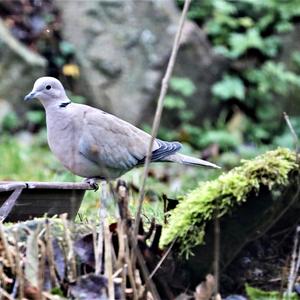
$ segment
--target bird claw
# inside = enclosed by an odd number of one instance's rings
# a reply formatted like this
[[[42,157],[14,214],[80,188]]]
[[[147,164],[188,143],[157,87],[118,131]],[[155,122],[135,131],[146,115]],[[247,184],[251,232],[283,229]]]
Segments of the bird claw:
[[[95,192],[99,189],[99,184],[98,186],[97,179],[95,178],[86,178],[84,181],[84,182],[89,184],[93,189]]]

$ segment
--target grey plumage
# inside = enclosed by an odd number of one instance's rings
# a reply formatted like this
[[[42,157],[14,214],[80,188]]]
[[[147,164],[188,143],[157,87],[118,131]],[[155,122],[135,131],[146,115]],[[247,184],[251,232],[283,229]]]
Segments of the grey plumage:
[[[47,134],[48,141],[50,148],[55,155],[67,169],[77,175],[88,178],[100,178],[113,179],[118,177],[135,167],[144,163],[151,136],[140,129],[112,115],[95,108],[81,104],[72,103],[66,94],[62,85],[57,79],[50,77],[41,77],[35,83],[32,92],[25,97],[26,101],[37,97],[43,105],[46,112]],[[156,139],[153,146],[152,161],[176,162],[191,165],[202,165],[210,167],[219,168],[216,165],[206,161],[184,155],[177,152],[181,149],[181,144],[177,142],[167,142]]]

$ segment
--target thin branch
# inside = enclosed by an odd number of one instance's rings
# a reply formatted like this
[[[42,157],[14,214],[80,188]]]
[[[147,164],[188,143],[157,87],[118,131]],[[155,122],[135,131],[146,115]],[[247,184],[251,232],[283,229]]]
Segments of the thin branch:
[[[6,257],[8,261],[8,265],[11,269],[13,274],[15,273],[15,267],[12,255],[7,238],[6,234],[4,230],[2,222],[0,222],[0,237],[2,244],[3,251],[6,256]]]
[[[215,300],[219,292],[219,282],[220,268],[219,264],[220,260],[220,229],[219,210],[219,205],[217,202],[217,206],[215,214],[214,225],[214,263],[213,261],[214,269],[215,286],[214,289],[214,298]]]
[[[7,292],[1,287],[0,288],[0,295],[5,297],[6,299],[11,300],[15,300],[15,298],[14,298]]]
[[[295,281],[295,271],[297,255],[297,251],[299,240],[300,226],[297,226],[296,232],[295,234],[293,250],[291,260],[290,273],[288,278],[288,282],[287,295],[290,296],[292,292],[294,283]]]
[[[140,192],[137,212],[136,213],[134,233],[135,238],[137,235],[141,216],[141,212],[144,198],[145,194],[145,187],[148,174],[149,170],[149,165],[151,160],[152,152],[153,145],[157,135],[162,113],[164,101],[168,88],[168,84],[172,74],[174,67],[177,55],[178,50],[180,45],[180,40],[183,28],[184,23],[191,1],[192,0],[185,0],[184,7],[181,16],[177,32],[175,38],[170,58],[168,64],[166,72],[163,78],[159,97],[157,105],[154,119],[152,127],[151,138],[149,145],[145,162]]]
[[[291,133],[293,138],[294,144],[296,155],[297,162],[298,162],[299,146],[299,140],[297,135],[290,121],[289,117],[285,111],[283,114],[283,115],[290,131]]]
[[[164,254],[163,256],[158,263],[154,269],[149,276],[149,279],[153,279],[152,278],[161,266],[165,260],[168,256],[172,248],[176,241],[176,239],[174,239],[168,249]]]
[[[2,222],[5,220],[12,210],[21,193],[22,193],[23,188],[21,186],[20,188],[16,188],[12,194],[10,196],[3,204],[0,208],[0,222]]]
[[[15,241],[15,256],[16,274],[16,280],[18,280],[18,298],[21,300],[24,298],[24,282],[25,284],[24,275],[22,269],[21,260],[21,256],[19,247],[18,243],[19,239],[19,235],[17,230],[14,230],[13,233]]]
[[[51,230],[51,225],[48,218],[45,219],[46,237],[46,250],[48,261],[49,266],[50,276],[52,287],[53,288],[58,286],[58,281],[56,276],[55,267],[54,254],[53,247],[53,243],[52,245],[53,240]]]
[[[67,260],[68,264],[67,265],[67,277],[69,282],[74,282],[76,279],[76,262],[73,248],[73,244],[71,236],[71,231],[69,227],[70,223],[68,223],[66,214],[62,214],[61,217],[62,222],[64,231],[64,236],[66,244]]]
[[[108,290],[109,300],[114,300],[115,298],[115,293],[114,288],[113,277],[112,254],[111,239],[111,235],[109,229],[108,221],[107,218],[104,221],[104,231],[105,251],[105,276],[107,277],[108,281]]]

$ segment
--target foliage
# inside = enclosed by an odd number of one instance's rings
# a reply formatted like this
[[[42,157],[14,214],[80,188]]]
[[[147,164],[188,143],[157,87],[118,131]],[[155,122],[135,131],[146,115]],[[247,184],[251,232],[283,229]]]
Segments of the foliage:
[[[223,174],[215,180],[200,183],[198,187],[187,195],[183,199],[171,213],[167,227],[164,229],[161,241],[164,246],[168,244],[176,238],[180,246],[181,254],[190,255],[194,246],[202,244],[204,241],[206,224],[213,219],[216,205],[218,202],[219,216],[221,217],[231,211],[234,206],[239,205],[247,200],[247,195],[252,191],[258,192],[261,186],[266,186],[271,190],[274,185],[284,185],[288,184],[288,176],[291,171],[297,169],[295,153],[285,148],[279,148],[276,150],[270,151],[257,157],[253,160],[242,161],[242,165],[233,169],[229,172]]]
[[[279,291],[264,291],[257,288],[252,287],[247,284],[246,285],[246,293],[249,298],[249,300],[276,300],[280,299],[285,300],[295,300],[299,299],[299,298],[296,293],[293,293],[290,295],[289,296],[285,295],[282,296]]]
[[[241,79],[236,76],[231,76],[226,74],[221,81],[215,84],[212,89],[212,92],[214,96],[222,100],[226,100],[234,98],[241,100],[245,100],[245,87]]]
[[[190,79],[178,77],[173,77],[170,81],[170,88],[171,92],[166,97],[164,103],[165,108],[172,111],[178,115],[181,122],[183,123],[188,121],[193,118],[194,114],[191,110],[186,109],[186,103],[185,98],[191,96],[195,93],[196,89],[195,85]]]
[[[212,94],[215,100],[229,116],[237,105],[249,119],[244,137],[246,141],[261,143],[273,143],[274,136],[281,135],[282,127],[278,119],[282,112],[280,97],[286,97],[295,89],[300,89],[300,54],[295,50],[291,58],[292,66],[288,67],[286,61],[278,62],[283,42],[284,33],[292,31],[300,15],[299,0],[288,1],[272,0],[261,1],[257,0],[230,1],[226,0],[207,0],[199,1],[195,0],[191,4],[189,15],[206,33],[216,52],[223,55],[229,59],[229,67],[218,82],[212,86]],[[192,143],[196,146],[202,148],[201,143]],[[179,6],[183,6],[183,0],[178,0]],[[182,104],[180,109],[186,109]],[[255,127],[251,124],[255,122]]]

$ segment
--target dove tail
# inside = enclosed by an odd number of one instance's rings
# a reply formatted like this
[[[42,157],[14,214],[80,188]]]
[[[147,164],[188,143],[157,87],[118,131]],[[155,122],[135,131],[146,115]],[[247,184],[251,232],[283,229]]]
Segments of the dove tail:
[[[176,154],[171,155],[166,158],[167,161],[175,162],[187,165],[200,165],[215,168],[220,169],[220,167],[214,164],[204,160],[189,156],[180,153],[176,153]]]

